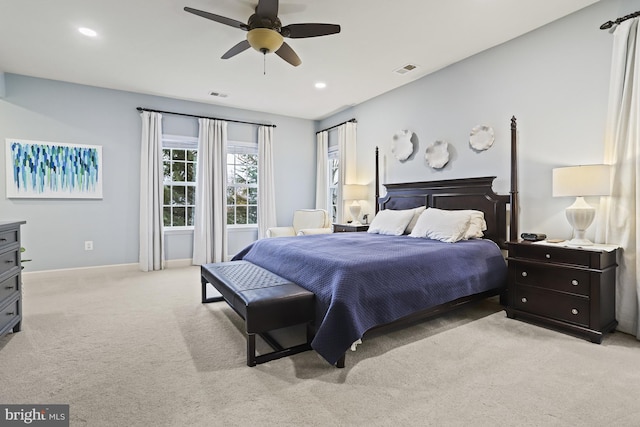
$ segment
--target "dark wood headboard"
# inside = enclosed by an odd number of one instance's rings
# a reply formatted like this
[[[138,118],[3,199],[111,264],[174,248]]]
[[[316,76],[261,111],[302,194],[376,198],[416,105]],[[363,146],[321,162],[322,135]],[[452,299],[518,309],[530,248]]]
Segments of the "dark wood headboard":
[[[393,184],[384,184],[387,191],[386,195],[379,199],[379,209],[392,209],[396,210],[407,209],[423,206],[449,210],[472,209],[484,212],[487,228],[484,237],[492,240],[498,244],[501,248],[506,249],[507,233],[507,206],[512,198],[508,195],[498,195],[493,191],[492,186],[495,177],[472,178]]]
[[[509,195],[499,195],[494,192],[492,187],[495,177],[480,177],[420,182],[383,184],[387,191],[385,197],[379,198],[379,169],[378,148],[376,147],[376,162],[375,166],[376,176],[376,211],[383,209],[408,209],[423,206],[449,210],[472,209],[484,212],[487,225],[484,237],[494,241],[503,249],[507,249],[506,241],[515,241],[518,237],[518,219],[517,128],[516,117],[511,117],[511,189]],[[510,213],[509,220],[507,222],[507,208],[508,204]]]

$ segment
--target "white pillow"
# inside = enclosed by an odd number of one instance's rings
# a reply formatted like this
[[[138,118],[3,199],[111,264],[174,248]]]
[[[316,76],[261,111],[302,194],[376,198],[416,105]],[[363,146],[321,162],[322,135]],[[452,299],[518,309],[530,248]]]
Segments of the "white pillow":
[[[422,213],[426,208],[425,206],[414,208],[409,210],[412,211],[413,215],[411,220],[404,231],[408,234],[411,233],[416,224],[418,219]]]
[[[463,211],[449,211],[432,208],[427,208],[420,216],[412,232],[409,237],[424,237],[445,242],[455,242],[464,239],[470,223],[471,215]]]
[[[487,225],[484,216],[484,212],[476,210],[464,210],[460,212],[467,212],[470,216],[470,224],[468,229],[465,235],[465,239],[478,238],[482,238],[484,235],[483,231],[487,231]]]
[[[388,235],[402,235],[413,216],[413,210],[390,210],[389,209],[378,212],[369,226],[368,233],[372,233]]]

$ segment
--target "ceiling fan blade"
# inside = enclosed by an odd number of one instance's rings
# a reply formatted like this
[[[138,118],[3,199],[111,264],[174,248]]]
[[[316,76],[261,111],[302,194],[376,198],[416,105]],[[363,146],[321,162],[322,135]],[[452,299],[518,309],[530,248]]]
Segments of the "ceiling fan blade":
[[[279,0],[259,0],[256,9],[256,14],[275,18],[278,14],[278,7]]]
[[[299,66],[302,62],[301,60],[292,48],[285,42],[282,45],[275,53],[280,57],[289,63],[294,66]]]
[[[284,37],[293,38],[305,38],[329,35],[339,33],[341,29],[340,25],[332,24],[306,23],[301,24],[292,24],[282,27],[281,33]]]
[[[250,47],[250,46],[249,42],[245,39],[234,46],[225,53],[221,58],[222,59],[228,59],[242,52]]]
[[[195,9],[188,7],[184,7],[184,11],[197,15],[210,20],[244,30],[248,30],[248,26],[242,22],[229,18],[207,12]]]

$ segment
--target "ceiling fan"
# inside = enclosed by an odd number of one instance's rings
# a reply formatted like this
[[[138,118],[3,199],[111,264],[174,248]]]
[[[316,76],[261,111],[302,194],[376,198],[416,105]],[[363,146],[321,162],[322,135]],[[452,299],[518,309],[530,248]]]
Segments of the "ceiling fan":
[[[265,54],[273,52],[293,66],[301,65],[301,60],[295,52],[283,39],[284,37],[291,38],[308,38],[335,34],[340,32],[340,26],[334,24],[308,23],[292,24],[283,26],[278,16],[279,0],[259,0],[254,14],[249,17],[247,24],[233,19],[188,7],[184,7],[185,11],[217,22],[247,31],[247,39],[240,42],[227,51],[221,58],[228,59],[251,47]]]

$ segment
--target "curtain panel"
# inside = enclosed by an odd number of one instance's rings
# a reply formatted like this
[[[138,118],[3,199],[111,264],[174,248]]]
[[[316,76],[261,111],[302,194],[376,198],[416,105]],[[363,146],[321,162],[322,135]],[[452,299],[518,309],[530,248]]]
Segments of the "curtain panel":
[[[274,128],[270,126],[260,126],[258,129],[258,239],[266,237],[266,230],[277,225],[276,214],[273,151],[273,136]]]
[[[145,271],[162,270],[164,266],[163,202],[163,181],[162,138],[162,114],[144,111],[140,114],[142,122],[140,180],[139,242],[139,269]]]
[[[343,186],[350,184],[357,184],[356,156],[357,128],[357,124],[353,122],[348,122],[338,127],[339,163],[339,170],[340,184],[337,192],[338,198],[337,207],[338,217],[337,219],[338,223],[343,223],[347,215],[345,211],[347,207],[343,200]]]
[[[612,164],[611,197],[602,199],[596,230],[598,240],[621,246],[622,250],[618,259],[616,297],[616,316],[619,323],[618,330],[632,334],[640,339],[640,263],[637,257],[637,251],[640,244],[640,235],[638,231],[638,211],[640,199],[640,44],[638,38],[639,17],[621,23],[615,30],[614,35],[609,100],[605,136],[605,163]]]
[[[328,164],[328,131],[323,131],[316,134],[317,144],[317,152],[316,191],[316,209],[323,209],[329,212],[330,211],[329,194],[328,187],[329,187]]]
[[[227,122],[216,120],[200,118],[199,125],[198,156],[196,178],[196,197],[192,264],[197,265],[226,261],[228,248],[226,218],[226,182]]]

